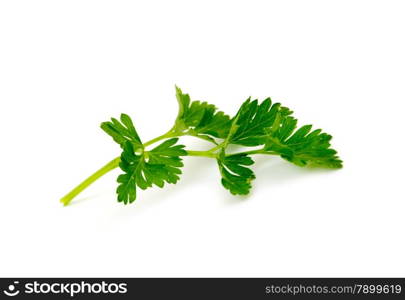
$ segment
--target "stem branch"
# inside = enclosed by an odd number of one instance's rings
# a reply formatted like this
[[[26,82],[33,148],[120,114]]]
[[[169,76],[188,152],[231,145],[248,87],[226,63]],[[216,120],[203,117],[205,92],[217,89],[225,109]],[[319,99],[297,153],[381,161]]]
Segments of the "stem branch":
[[[102,176],[112,170],[118,167],[120,161],[120,157],[117,157],[105,165],[87,178],[62,198],[60,200],[65,206],[69,204],[73,198]]]
[[[249,155],[257,154],[272,155],[278,155],[276,154],[278,153],[269,151],[265,151],[262,149],[256,149],[258,150],[253,150],[249,151],[239,152],[228,154],[225,156],[231,156],[244,154]]]
[[[216,158],[216,154],[209,151],[198,151],[186,150],[188,156],[198,156],[203,157]]]
[[[168,138],[176,137],[176,133],[175,135],[173,131],[172,131],[170,131],[149,141],[143,144],[144,147],[146,147],[155,143],[161,140]]]

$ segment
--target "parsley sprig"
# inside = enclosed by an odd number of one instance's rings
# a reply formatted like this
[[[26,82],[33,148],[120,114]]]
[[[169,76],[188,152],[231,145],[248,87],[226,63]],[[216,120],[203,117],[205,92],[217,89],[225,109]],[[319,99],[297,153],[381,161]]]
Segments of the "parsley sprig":
[[[117,189],[118,201],[127,204],[136,201],[138,188],[144,190],[153,186],[164,187],[165,183],[174,185],[180,179],[183,156],[200,156],[216,159],[218,166],[222,185],[234,195],[245,195],[249,193],[255,176],[251,168],[254,163],[252,156],[256,154],[267,155],[277,155],[294,164],[301,167],[309,166],[336,169],[342,167],[342,162],[330,145],[331,135],[324,133],[320,129],[312,130],[312,125],[307,125],[297,128],[297,120],[292,115],[292,111],[278,103],[273,103],[269,97],[261,102],[248,98],[241,106],[235,116],[231,118],[211,104],[200,101],[192,101],[189,95],[184,93],[176,85],[176,96],[179,107],[178,114],[173,126],[168,132],[149,141],[143,143],[130,117],[123,113],[119,120],[114,118],[101,124],[101,128],[121,147],[121,155],[108,163],[86,179],[61,199],[62,204],[67,205],[82,191],[99,178],[110,171],[119,167],[122,172],[116,180],[119,184]],[[190,150],[178,142],[181,136],[191,136],[205,140],[213,144],[212,149],[205,151]],[[229,145],[238,145],[242,147],[256,147],[251,151],[229,152]],[[150,149],[155,143],[160,143]]]

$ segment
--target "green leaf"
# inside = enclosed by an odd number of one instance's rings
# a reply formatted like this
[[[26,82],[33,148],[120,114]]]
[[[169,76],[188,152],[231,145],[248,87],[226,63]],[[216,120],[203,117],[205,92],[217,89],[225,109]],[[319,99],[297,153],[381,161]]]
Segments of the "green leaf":
[[[176,95],[179,105],[179,112],[176,121],[175,128],[180,131],[190,130],[191,135],[204,135],[219,138],[224,138],[227,136],[231,123],[230,117],[217,109],[214,105],[199,101],[191,101],[190,96],[182,92],[181,89],[176,86]]]
[[[119,185],[117,189],[118,201],[125,204],[135,202],[137,195],[137,188],[146,189],[154,185],[159,187],[163,187],[165,182],[175,184],[178,180],[181,173],[182,161],[181,156],[187,155],[183,145],[175,145],[179,139],[175,138],[166,141],[149,151],[142,151],[139,153],[135,152],[134,144],[127,140],[123,146],[123,151],[121,155],[121,161],[119,167],[125,172],[116,178]]]
[[[122,146],[128,141],[134,145],[136,149],[143,148],[142,143],[136,130],[130,117],[125,114],[121,114],[120,118],[121,122],[114,118],[107,122],[103,122],[100,127],[109,135],[113,138],[113,140]]]
[[[280,122],[279,127],[268,132],[267,139],[264,148],[265,151],[275,152],[285,159],[299,166],[307,166],[331,168],[342,168],[342,162],[337,155],[337,152],[331,148],[330,141],[333,137],[326,133],[322,133],[321,129],[311,131],[312,125],[307,125],[303,126],[294,132],[296,128],[297,120],[289,116]]]
[[[227,143],[232,144],[236,144],[246,146],[255,146],[262,145],[266,142],[267,131],[278,122],[280,118],[293,114],[287,107],[282,107],[280,103],[274,103],[273,105],[270,98],[265,99],[260,105],[257,100],[253,100],[252,102],[250,98],[243,103],[235,117],[232,120],[232,127],[230,131],[232,131],[232,135],[228,136]]]
[[[246,167],[252,165],[254,162],[250,157],[245,154],[241,154],[226,156],[223,150],[217,159],[217,161],[222,178],[221,181],[223,186],[227,189],[234,195],[245,195],[249,193],[251,186],[251,181],[256,178],[252,170]]]

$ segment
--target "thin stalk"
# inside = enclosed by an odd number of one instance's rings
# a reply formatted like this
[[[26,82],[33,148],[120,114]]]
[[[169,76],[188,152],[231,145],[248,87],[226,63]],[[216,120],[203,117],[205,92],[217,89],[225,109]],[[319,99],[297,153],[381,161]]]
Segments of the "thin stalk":
[[[144,147],[146,147],[155,143],[161,140],[168,138],[176,137],[177,135],[172,131],[170,131],[166,133],[151,140],[143,144]]]
[[[209,151],[198,151],[186,150],[188,156],[197,156],[201,157],[216,158],[216,154]]]
[[[217,150],[221,149],[223,146],[225,142],[223,142],[221,143],[209,150],[209,152],[215,152]]]
[[[252,155],[256,154],[273,155],[278,155],[278,153],[274,152],[266,151],[262,149],[256,149],[258,150],[253,150],[249,151],[239,152],[228,154],[225,156],[243,155],[241,154]]]
[[[69,204],[74,197],[75,197],[90,185],[98,179],[105,174],[118,167],[120,161],[120,157],[117,157],[105,165],[87,178],[62,198],[60,200],[65,206]]]

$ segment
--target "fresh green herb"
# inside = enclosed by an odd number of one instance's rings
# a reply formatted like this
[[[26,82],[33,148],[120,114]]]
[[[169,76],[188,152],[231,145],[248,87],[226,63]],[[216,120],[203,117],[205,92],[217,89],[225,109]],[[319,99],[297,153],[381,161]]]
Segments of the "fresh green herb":
[[[176,95],[179,106],[178,114],[173,126],[168,132],[147,142],[143,143],[136,130],[131,118],[127,114],[122,114],[119,121],[113,117],[110,121],[101,123],[101,127],[121,147],[122,151],[120,157],[115,158],[80,184],[60,200],[64,205],[68,205],[74,197],[99,178],[108,172],[118,167],[124,172],[116,178],[119,184],[117,189],[118,201],[126,204],[134,202],[137,197],[137,188],[146,189],[154,185],[162,188],[165,183],[175,184],[180,179],[182,163],[182,156],[198,156],[216,159],[221,177],[222,185],[234,195],[247,195],[251,188],[251,182],[256,177],[250,168],[254,163],[251,156],[255,154],[270,155],[278,155],[284,159],[300,167],[310,166],[337,169],[342,167],[342,162],[337,155],[336,151],[330,148],[330,141],[332,137],[318,129],[311,131],[312,125],[305,125],[297,130],[297,121],[292,115],[292,111],[278,103],[273,103],[269,97],[260,103],[256,100],[247,99],[233,118],[218,110],[214,105],[199,101],[192,101],[189,95],[182,92],[180,88],[176,87]],[[207,151],[186,150],[184,145],[177,144],[180,136],[191,136],[205,140],[215,145]],[[237,145],[245,147],[255,147],[254,150],[229,153],[229,145]],[[148,150],[149,145],[161,142],[158,146]]]

